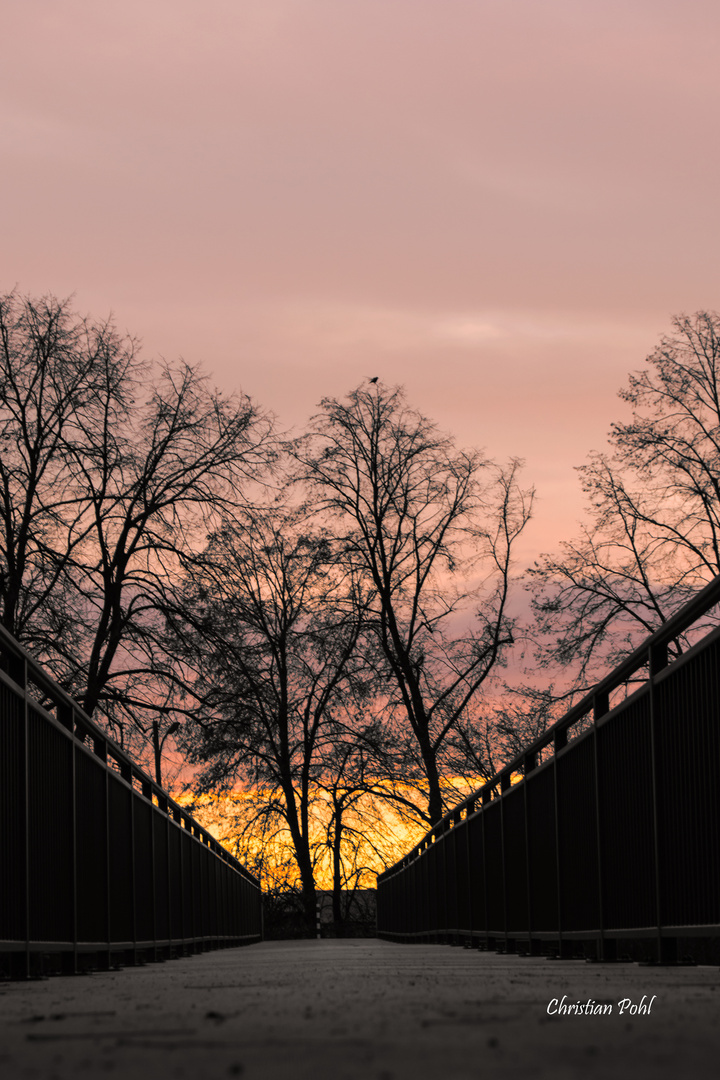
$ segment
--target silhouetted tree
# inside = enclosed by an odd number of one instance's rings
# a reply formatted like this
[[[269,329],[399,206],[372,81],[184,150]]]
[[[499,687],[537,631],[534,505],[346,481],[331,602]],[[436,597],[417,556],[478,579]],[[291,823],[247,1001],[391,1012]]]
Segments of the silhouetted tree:
[[[134,340],[120,338],[110,323],[97,323],[75,316],[68,303],[50,297],[34,300],[11,294],[0,298],[0,617],[4,626],[45,661],[54,654],[59,630],[68,630],[74,638],[74,625],[63,626],[64,587],[93,527],[88,514],[88,493],[77,484],[77,458],[82,457],[103,413],[114,424],[125,422],[130,404],[130,390],[140,373]]]
[[[135,410],[132,420],[118,432],[108,425],[96,434],[92,445],[77,462],[79,480],[88,495],[94,556],[79,567],[79,588],[93,633],[83,668],[81,700],[88,713],[98,707],[156,711],[161,702],[156,692],[147,694],[147,674],[159,675],[168,693],[176,683],[179,671],[165,647],[163,614],[176,603],[176,591],[183,567],[193,563],[206,534],[219,522],[221,512],[241,500],[243,487],[266,466],[269,422],[261,419],[247,397],[228,401],[208,391],[205,379],[193,368],[185,365],[176,369],[164,368],[154,383],[147,403]]]
[[[619,396],[632,407],[631,420],[612,424],[609,454],[592,453],[589,463],[578,470],[589,504],[589,518],[577,540],[562,544],[560,556],[544,555],[531,572],[539,629],[548,638],[540,656],[545,664],[560,663],[575,671],[576,685],[581,690],[596,681],[602,666],[612,665],[667,619],[720,570],[720,315],[701,311],[692,317],[680,316],[673,320],[673,330],[647,358],[645,369],[630,375],[628,386]]]
[[[176,602],[175,590],[185,564],[192,561],[221,509],[239,501],[244,484],[268,464],[271,425],[244,395],[226,399],[210,391],[199,371],[185,364],[156,370],[139,360],[136,341],[118,333],[111,322],[99,323],[78,317],[67,302],[50,297],[37,301],[14,294],[0,298],[0,612],[4,625],[49,666],[55,676],[92,713],[99,708],[123,739],[122,721],[131,715],[146,730],[145,715],[171,714],[182,700],[182,672],[166,648],[164,612]]]
[[[279,830],[288,833],[301,882],[307,929],[314,929],[316,893],[317,834],[321,829],[319,787],[331,766],[331,750],[338,730],[334,718],[350,682],[359,677],[363,662],[356,649],[364,616],[350,567],[338,562],[331,536],[309,526],[306,513],[279,502],[239,513],[213,536],[201,562],[191,568],[183,609],[188,615],[175,628],[185,642],[187,658],[198,672],[195,690],[200,705],[195,724],[186,726],[184,742],[192,761],[201,766],[193,790],[231,797],[238,790],[247,796],[239,812],[250,844]]]
[[[331,737],[326,740],[322,772],[318,775],[317,796],[321,809],[319,816],[325,828],[323,843],[327,856],[321,859],[322,869],[328,867],[332,885],[332,909],[336,936],[344,936],[348,914],[352,910],[354,897],[358,889],[374,887],[375,873],[396,861],[407,847],[409,837],[418,832],[418,806],[413,803],[409,830],[404,827],[408,818],[397,812],[395,782],[398,776],[393,772],[393,784],[385,779],[384,756],[389,750],[396,759],[396,741],[383,721],[381,702],[372,699],[378,689],[375,680],[371,678],[349,686],[338,709],[334,710]],[[412,792],[412,780],[408,777],[404,783]],[[411,804],[411,797],[405,793],[404,806]],[[394,835],[398,825],[401,831],[399,836]]]
[[[450,739],[449,759],[453,762],[453,770],[456,776],[465,780],[468,788],[477,787],[478,778],[488,781],[525,752],[565,711],[565,701],[552,685],[539,688],[528,686],[505,686],[492,707],[470,710],[467,719],[458,724]]]
[[[457,451],[451,438],[440,433],[433,423],[407,406],[401,389],[378,385],[357,387],[344,401],[325,399],[307,434],[292,447],[303,480],[309,485],[319,512],[329,514],[348,554],[370,593],[374,632],[384,666],[384,678],[410,732],[427,792],[427,822],[436,822],[443,814],[442,755],[447,737],[463,719],[467,708],[513,641],[513,622],[507,611],[513,545],[528,521],[533,494],[518,487],[516,461],[506,471],[476,452]]]

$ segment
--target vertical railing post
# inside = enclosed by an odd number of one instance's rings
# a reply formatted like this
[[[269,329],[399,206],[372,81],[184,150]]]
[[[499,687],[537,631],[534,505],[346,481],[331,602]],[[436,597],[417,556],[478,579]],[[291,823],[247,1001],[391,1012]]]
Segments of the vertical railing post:
[[[503,899],[504,943],[504,950],[506,954],[509,948],[508,927],[508,887],[506,865],[505,817],[505,792],[509,791],[511,786],[511,774],[506,771],[501,774],[500,818],[501,822],[501,853],[502,875]]]
[[[77,852],[78,844],[77,785],[77,747],[75,739],[71,737],[70,744],[71,763],[72,837],[72,926],[73,943],[72,962],[65,965],[70,974],[76,974],[78,970],[78,860]],[[58,705],[58,717],[66,728],[72,733],[74,729],[73,714],[72,706]]]
[[[171,960],[173,953],[173,927],[172,923],[173,909],[171,865],[171,811],[170,804],[167,802],[165,817],[166,843],[166,862],[165,871],[167,883],[167,958]]]
[[[185,835],[187,832],[185,817],[180,814],[180,819],[178,824],[180,839],[180,888],[182,895],[182,953],[187,956],[190,948],[188,941],[189,934],[186,933],[187,928],[191,926],[192,914],[192,893],[190,897],[189,909],[186,913],[185,894],[185,880],[186,874],[185,861],[185,852],[186,846]]]
[[[197,945],[197,921],[195,897],[195,890],[193,882],[194,874],[194,867],[196,860],[195,830],[192,825],[188,830],[186,821],[186,829],[189,833],[191,839],[188,847],[189,857],[189,874],[191,906],[191,935],[192,941],[191,948],[193,953],[199,951]]]
[[[128,783],[130,791],[129,800],[129,819],[124,828],[129,829],[130,845],[130,899],[132,922],[132,949],[126,951],[126,962],[136,965],[138,958],[137,954],[136,899],[136,876],[135,853],[134,820],[134,791],[132,766],[127,762],[120,761],[119,764],[121,776]]]
[[[473,934],[473,889],[472,878],[473,870],[471,858],[470,831],[470,819],[474,810],[474,802],[470,802],[466,808],[465,827],[465,841],[467,872],[467,881],[468,901],[467,905],[468,915],[468,925],[469,943],[472,944]]]
[[[219,944],[221,943],[224,932],[224,916],[223,893],[223,864],[218,851],[215,852],[215,877],[217,920],[217,932]]]
[[[489,895],[488,876],[487,869],[488,865],[487,852],[487,829],[485,807],[490,804],[492,796],[491,789],[487,786],[483,789],[482,796],[482,813],[481,817],[482,827],[483,851],[483,881],[484,897],[485,919],[485,939],[484,946],[487,951],[489,945]]]
[[[598,959],[603,961],[610,959],[610,948],[605,936],[604,888],[602,851],[602,832],[600,794],[600,774],[598,758],[598,736],[597,721],[609,711],[609,698],[606,692],[593,696],[593,751],[594,773],[596,828],[597,864],[598,890],[598,918],[599,922]]]
[[[424,859],[425,870],[424,874],[425,888],[424,925],[424,936],[428,937],[430,930],[430,908],[431,886],[429,862],[427,858]],[[428,844],[423,840],[422,845],[423,852],[428,851]]]
[[[138,903],[137,889],[138,879],[136,857],[135,832],[135,806],[136,796],[131,769],[130,774],[130,828],[131,850],[131,884],[132,932],[133,948],[132,963],[137,966],[139,960],[138,951],[137,915]]]
[[[657,728],[657,706],[655,688],[655,676],[668,664],[668,655],[667,644],[648,648],[648,681],[652,793],[655,899],[657,960],[660,964],[664,957],[662,930],[663,917],[661,887],[661,856],[659,820],[659,787],[656,732]]]
[[[111,913],[111,855],[110,832],[110,816],[109,771],[106,760],[106,766],[104,774],[105,804],[105,920],[107,939],[106,964],[107,968],[111,968],[112,958],[112,951],[111,944],[112,940]]]
[[[160,812],[160,806],[156,808],[154,800],[152,786],[150,786],[149,800],[150,804],[150,813],[149,817],[150,827],[150,841],[152,876],[152,926],[153,960],[157,961],[159,957],[159,951],[158,942],[159,938],[157,881],[158,865],[158,856],[155,837],[155,814]],[[158,799],[158,804],[162,800]]]
[[[532,752],[524,755],[523,769],[524,824],[525,830],[526,891],[527,903],[527,920],[528,954],[533,955],[532,893],[530,845],[529,813],[528,804],[528,776],[536,768],[537,762],[536,754]]]
[[[553,736],[554,742],[553,771],[556,862],[557,914],[558,956],[563,957],[563,913],[561,883],[561,862],[560,839],[559,806],[559,791],[557,767],[557,753],[568,743],[567,730],[563,728],[555,731]]]
[[[29,718],[27,684],[27,666],[24,658],[19,658],[17,664],[13,665],[12,677],[21,685],[22,692],[23,758],[22,756],[23,791],[22,795],[24,844],[23,849],[24,866],[23,883],[24,894],[23,899],[23,911],[25,946],[16,974],[20,978],[30,978],[30,939],[31,933],[30,916],[30,789],[29,740]]]
[[[440,830],[441,858],[437,861],[442,863],[442,871],[444,902],[444,914],[445,928],[438,927],[440,932],[438,936],[441,942],[449,937],[449,928],[448,924],[449,920],[448,883],[448,853],[449,837],[451,830],[449,826],[449,820],[442,819],[439,826]]]
[[[185,846],[184,835],[185,830],[183,822],[182,814],[178,814],[175,818],[178,826],[179,844],[179,869],[180,891],[181,927],[181,938],[183,955],[187,955],[186,930],[187,919],[186,915],[185,892],[185,878],[184,861],[185,857],[184,850]]]

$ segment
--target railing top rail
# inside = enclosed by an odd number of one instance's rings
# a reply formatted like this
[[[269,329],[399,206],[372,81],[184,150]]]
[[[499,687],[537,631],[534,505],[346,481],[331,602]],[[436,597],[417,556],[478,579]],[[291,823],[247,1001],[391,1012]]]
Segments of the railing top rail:
[[[4,655],[16,662],[20,661],[25,667],[25,677],[45,693],[55,706],[71,711],[73,718],[72,730],[66,729],[73,739],[81,744],[88,735],[132,778],[139,780],[144,791],[157,798],[159,807],[176,820],[184,822],[187,830],[217,855],[229,863],[256,887],[261,887],[258,879],[233,856],[143,769],[94,721],[87,715],[77,701],[62,688],[41,666],[32,655],[0,624],[0,657]],[[26,685],[21,686],[11,670],[7,676],[16,683],[24,693],[29,693]]]
[[[554,742],[557,733],[566,731],[592,711],[597,700],[606,698],[617,688],[626,682],[635,672],[649,663],[650,668],[649,677],[656,673],[653,669],[652,656],[660,658],[656,667],[661,668],[668,662],[662,655],[666,646],[690,627],[720,601],[720,575],[718,575],[654,632],[645,639],[627,658],[614,668],[541,736],[530,744],[509,763],[444,815],[402,859],[378,876],[379,880],[416,855],[430,842],[435,834],[444,832],[451,821],[455,822],[462,811],[474,806],[484,793],[506,788],[512,775],[525,771],[526,761]]]

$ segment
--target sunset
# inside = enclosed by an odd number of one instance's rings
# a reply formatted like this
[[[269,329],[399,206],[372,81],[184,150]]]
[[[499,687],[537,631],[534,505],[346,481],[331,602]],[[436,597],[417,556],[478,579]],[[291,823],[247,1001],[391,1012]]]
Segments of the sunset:
[[[717,691],[720,525],[719,8],[708,0],[241,0],[29,1],[5,5],[0,53],[0,700],[0,992],[10,1008],[0,1041],[0,1073],[44,1076],[68,1015],[56,1076],[69,1078],[108,1052],[118,1075],[185,1075],[230,1076],[465,1077],[490,1054],[499,1078],[604,1054],[605,1075],[676,1075],[681,1058],[701,1074],[720,1048],[709,1027],[720,927]],[[200,1028],[191,995],[135,1031],[118,1001],[170,1001],[169,978],[202,995]],[[99,1004],[77,997],[68,977],[92,971]],[[686,1008],[691,963],[703,998],[692,1024]],[[357,996],[357,1046],[344,1019]],[[666,1038],[661,1065],[649,1049]]]

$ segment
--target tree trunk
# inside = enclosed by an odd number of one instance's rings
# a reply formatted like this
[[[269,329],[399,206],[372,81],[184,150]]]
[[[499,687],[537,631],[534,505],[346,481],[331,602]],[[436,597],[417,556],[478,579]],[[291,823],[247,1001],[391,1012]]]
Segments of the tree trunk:
[[[342,840],[342,808],[336,805],[332,855],[333,859],[333,882],[332,905],[333,919],[336,937],[340,938],[345,936],[345,921],[342,908],[341,844]]]

